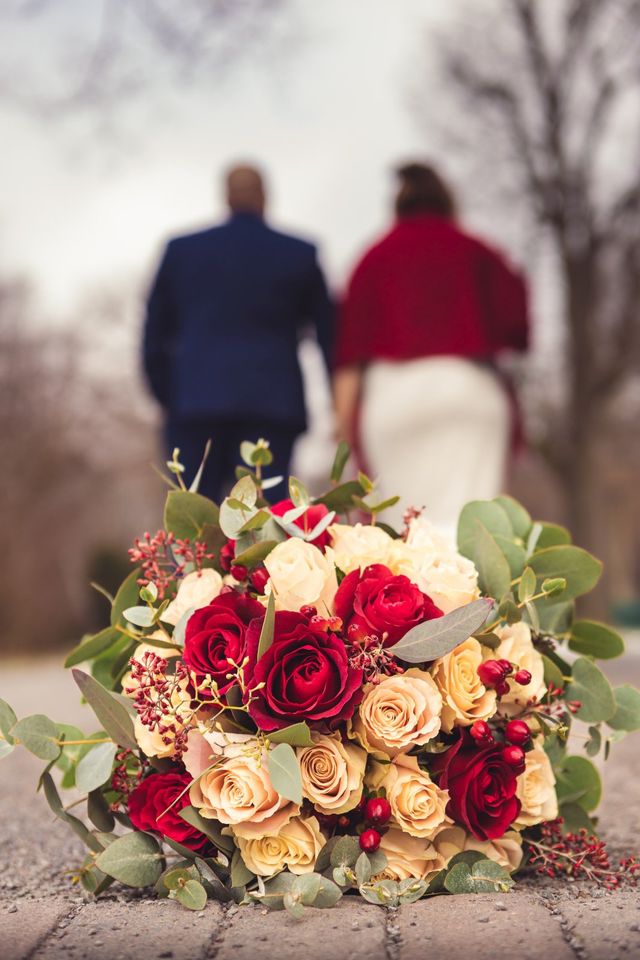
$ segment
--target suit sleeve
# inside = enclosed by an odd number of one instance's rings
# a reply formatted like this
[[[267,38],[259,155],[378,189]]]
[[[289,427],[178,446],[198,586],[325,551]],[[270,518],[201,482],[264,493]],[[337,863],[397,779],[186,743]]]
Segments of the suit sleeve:
[[[327,287],[323,272],[318,262],[316,253],[314,249],[312,263],[306,285],[303,309],[305,323],[310,324],[313,328],[327,368],[329,370],[332,356],[335,319],[335,308]]]
[[[483,269],[485,293],[487,302],[487,317],[490,339],[495,351],[509,349],[519,351],[526,351],[529,345],[530,325],[528,288],[524,277],[510,266],[503,257],[495,251],[485,248],[483,252]]]
[[[171,246],[168,246],[163,256],[148,296],[143,339],[143,366],[151,392],[164,408],[169,405],[173,346],[177,328],[177,317],[171,291],[169,262]]]
[[[367,348],[374,330],[377,307],[376,288],[376,270],[372,268],[369,256],[365,256],[356,267],[349,281],[340,311],[334,359],[335,368],[358,365],[370,358]]]

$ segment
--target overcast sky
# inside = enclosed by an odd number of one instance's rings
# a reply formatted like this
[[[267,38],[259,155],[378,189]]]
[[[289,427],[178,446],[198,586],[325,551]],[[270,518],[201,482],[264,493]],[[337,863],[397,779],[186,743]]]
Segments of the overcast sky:
[[[386,224],[391,187],[390,167],[398,160],[429,148],[407,104],[430,28],[447,18],[452,5],[445,0],[322,0],[290,0],[290,13],[264,48],[251,48],[224,72],[203,70],[191,81],[158,64],[150,65],[142,91],[102,108],[63,116],[53,109],[47,119],[30,114],[6,97],[0,102],[1,172],[3,188],[0,198],[0,251],[3,275],[22,273],[34,278],[44,303],[53,314],[64,315],[92,287],[110,288],[147,277],[164,237],[192,229],[221,214],[217,175],[230,159],[244,157],[261,160],[271,177],[271,218],[278,225],[317,239],[333,284],[339,285],[355,255]],[[5,55],[0,83],[15,83],[17,90],[56,98],[80,71],[99,29],[97,2],[49,0],[44,13],[3,27]],[[22,0],[8,0],[8,7],[17,7]],[[141,63],[149,55],[141,48]]]

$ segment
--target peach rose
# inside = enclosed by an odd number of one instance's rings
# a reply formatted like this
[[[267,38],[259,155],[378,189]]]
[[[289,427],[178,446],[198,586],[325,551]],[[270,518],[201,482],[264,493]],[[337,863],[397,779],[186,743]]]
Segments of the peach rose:
[[[500,637],[501,643],[491,654],[492,659],[506,659],[515,664],[517,668],[525,669],[531,673],[531,682],[525,686],[518,685],[512,677],[508,678],[509,690],[499,701],[498,710],[501,715],[511,717],[521,713],[532,698],[536,698],[539,703],[547,692],[544,680],[544,664],[541,655],[533,645],[530,627],[525,622],[521,621],[516,623],[497,628],[495,632]]]
[[[454,544],[429,521],[421,516],[411,520],[406,542],[399,540],[393,541],[389,551],[387,563],[397,573],[404,573],[424,591],[445,614],[478,598],[480,594],[478,586],[478,574],[473,562],[459,554]]]
[[[434,679],[443,699],[442,720],[442,729],[449,734],[455,726],[468,726],[477,720],[486,720],[496,712],[496,691],[486,689],[477,674],[477,668],[483,661],[482,645],[474,638],[470,637],[434,664],[432,671]]]
[[[311,735],[313,746],[301,747],[297,748],[304,796],[309,800],[319,812],[326,814],[342,814],[353,809],[361,799],[363,779],[367,758],[366,752],[352,743],[343,743],[338,733],[326,736],[313,731]]]
[[[326,842],[316,818],[294,817],[275,834],[267,834],[250,838],[235,836],[244,864],[255,874],[264,877],[270,877],[286,868],[294,874],[313,872],[316,860],[320,851]]]
[[[443,858],[446,865],[455,854],[469,850],[477,851],[487,858],[493,860],[511,872],[515,871],[520,865],[522,858],[522,836],[515,830],[509,831],[502,837],[496,840],[483,842],[470,835],[461,826],[447,826],[440,830],[432,841],[437,850]]]
[[[384,788],[391,807],[393,820],[404,832],[423,839],[431,839],[448,819],[445,810],[449,797],[448,792],[439,788],[431,779],[428,773],[420,768],[416,758],[399,755],[390,765],[375,765],[382,768],[383,775],[377,786]]]
[[[331,559],[315,546],[297,537],[291,537],[275,546],[266,558],[264,562],[270,577],[266,587],[266,594],[274,593],[276,609],[281,610],[299,611],[302,606],[309,605],[316,607],[320,616],[332,613],[334,600],[338,585],[335,568]]]
[[[162,621],[176,626],[183,616],[190,610],[194,611],[208,605],[213,599],[219,595],[223,582],[221,575],[210,567],[199,571],[194,571],[182,579],[179,584],[176,596],[161,616]]]
[[[387,757],[394,757],[417,746],[421,746],[437,736],[440,730],[440,714],[442,707],[442,698],[431,675],[417,668],[411,668],[403,674],[384,678],[377,684],[366,685],[363,699],[352,721],[348,725],[351,735],[357,739],[368,752],[378,752]]]
[[[555,787],[556,780],[549,758],[541,746],[535,745],[533,749],[525,753],[525,770],[517,779],[517,796],[521,802],[522,806],[516,822],[517,828],[522,828],[558,818],[558,802]]]
[[[354,525],[333,524],[328,529],[331,539],[331,547],[335,564],[345,574],[349,573],[356,569],[363,570],[371,564],[386,563],[387,552],[394,541],[385,531],[378,527],[368,524],[358,523]]]
[[[206,818],[217,819],[223,824],[231,826],[236,837],[253,838],[276,833],[300,811],[300,807],[278,794],[272,785],[268,773],[265,752],[261,753],[258,742],[250,738],[234,747],[226,747],[224,754],[212,769],[205,770],[192,785],[190,791],[191,804]]]
[[[385,855],[387,859],[387,865],[384,869],[375,879],[390,879],[399,881],[411,878],[428,881],[445,866],[445,860],[430,841],[424,839],[411,836],[396,826],[392,826],[381,838],[380,849]]]

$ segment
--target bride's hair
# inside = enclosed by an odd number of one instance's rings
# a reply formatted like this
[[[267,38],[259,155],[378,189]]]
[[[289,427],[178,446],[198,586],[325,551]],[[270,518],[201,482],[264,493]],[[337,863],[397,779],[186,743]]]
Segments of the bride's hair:
[[[429,213],[453,219],[456,214],[455,200],[451,189],[433,167],[422,163],[415,162],[402,165],[396,169],[400,184],[395,203],[396,214],[401,217],[422,213]]]

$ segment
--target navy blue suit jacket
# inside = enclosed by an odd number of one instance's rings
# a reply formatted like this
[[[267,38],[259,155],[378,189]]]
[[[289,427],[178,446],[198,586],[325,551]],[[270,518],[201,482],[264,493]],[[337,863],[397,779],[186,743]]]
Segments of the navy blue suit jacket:
[[[259,216],[238,213],[223,225],[169,241],[148,299],[144,338],[144,366],[152,392],[171,418],[250,418],[258,416],[303,428],[306,423],[302,379],[297,353],[298,339],[308,331],[314,331],[328,366],[331,349],[333,311],[314,245],[270,229]]]

